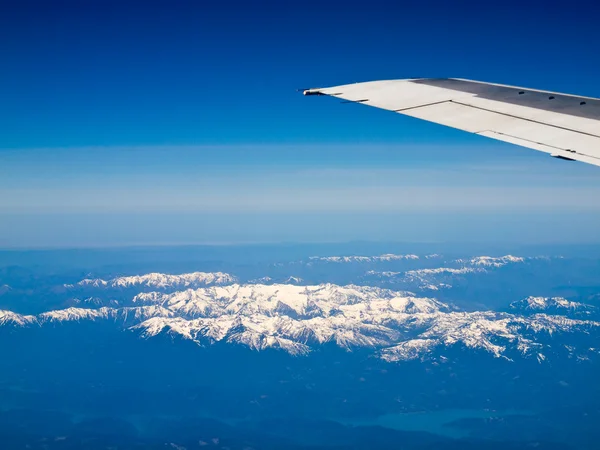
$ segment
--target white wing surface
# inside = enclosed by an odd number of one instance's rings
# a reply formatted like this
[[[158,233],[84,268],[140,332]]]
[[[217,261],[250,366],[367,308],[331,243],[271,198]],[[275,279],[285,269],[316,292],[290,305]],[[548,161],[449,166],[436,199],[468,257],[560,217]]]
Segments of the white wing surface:
[[[544,152],[558,158],[580,161],[600,166],[600,99],[556,93],[524,88],[459,79],[410,79],[377,81],[306,90],[304,95],[327,95],[384,109]]]

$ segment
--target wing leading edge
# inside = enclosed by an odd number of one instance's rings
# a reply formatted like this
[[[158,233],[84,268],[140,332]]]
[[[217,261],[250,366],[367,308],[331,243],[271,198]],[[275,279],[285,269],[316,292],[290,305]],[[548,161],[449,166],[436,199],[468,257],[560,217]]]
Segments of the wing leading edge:
[[[324,95],[336,97],[351,102],[361,103],[470,132],[476,134],[544,152],[561,159],[574,160],[600,166],[600,99],[467,80],[450,78],[446,79],[410,79],[377,81],[306,90],[304,95]]]

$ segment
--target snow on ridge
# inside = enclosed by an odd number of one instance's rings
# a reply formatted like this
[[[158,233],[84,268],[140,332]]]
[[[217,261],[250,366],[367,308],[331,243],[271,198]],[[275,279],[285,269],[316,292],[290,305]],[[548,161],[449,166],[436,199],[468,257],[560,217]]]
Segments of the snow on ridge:
[[[382,271],[369,271],[364,274],[368,277],[374,277],[387,280],[392,283],[399,284],[407,284],[412,285],[417,283],[419,289],[423,290],[436,291],[444,289],[452,288],[452,285],[447,282],[449,277],[454,277],[472,273],[484,273],[487,269],[470,267],[456,268],[440,267],[442,268],[432,268],[412,270],[404,272]]]
[[[135,330],[146,339],[165,333],[205,345],[221,342],[243,345],[258,351],[274,347],[294,355],[302,355],[325,343],[332,343],[343,349],[370,348],[380,357],[389,362],[432,358],[455,346],[485,352],[493,357],[509,359],[518,356],[544,361],[553,355],[544,351],[549,348],[548,340],[558,333],[579,333],[584,338],[597,339],[600,323],[589,320],[578,320],[547,314],[522,315],[489,311],[466,312],[456,311],[436,299],[416,296],[407,292],[366,286],[325,284],[304,286],[288,284],[231,284],[186,289],[170,293],[158,292],[140,292],[133,300],[134,306],[91,309],[74,307],[33,316],[23,316],[7,311],[0,311],[0,324],[24,326],[32,324],[93,321],[110,320],[123,329]],[[588,357],[575,348],[569,351],[579,358]],[[595,347],[586,342],[585,347]]]
[[[62,323],[104,320],[109,319],[120,320],[124,322],[135,320],[140,321],[159,316],[167,318],[175,317],[175,313],[165,308],[155,305],[143,305],[145,306],[133,307],[113,308],[109,307],[91,308],[85,308],[71,307],[59,310],[48,311],[37,315],[23,315],[8,311],[0,310],[0,326],[12,324],[16,326],[25,327],[29,325],[43,325],[47,323]]]
[[[511,263],[520,263],[524,262],[526,258],[509,255],[499,257],[481,256],[474,257],[470,259],[459,259],[455,261],[459,263],[468,264],[475,266],[496,267],[496,268],[504,266]]]
[[[106,287],[109,285],[109,282],[101,279],[90,279],[86,278],[75,284],[78,286],[87,287],[93,287],[97,288]],[[65,287],[72,288],[76,285],[70,284],[66,284]]]
[[[254,313],[270,315],[277,314],[292,314],[302,317],[312,317],[319,315],[327,317],[337,313],[341,310],[348,311],[355,310],[359,313],[363,309],[388,307],[396,310],[420,312],[431,312],[448,309],[448,305],[433,299],[415,297],[412,293],[366,286],[325,284],[304,286],[285,284],[262,285],[258,284],[235,284],[231,285],[190,289],[169,294],[154,293],[141,293],[134,297],[133,302],[137,304],[155,304],[164,306],[187,318],[204,317],[213,317],[225,314],[249,314]]]
[[[498,358],[509,359],[507,353],[514,351],[524,357],[535,357],[540,363],[546,360],[546,356],[540,352],[546,346],[539,341],[543,335],[551,336],[557,332],[569,333],[580,332],[586,335],[590,330],[600,328],[600,322],[569,319],[564,317],[541,314],[527,318],[508,314],[489,312],[452,312],[450,313],[437,315],[430,327],[416,338],[381,350],[381,357],[388,362],[418,359],[426,359],[432,356],[432,349],[442,347],[448,347],[459,344],[474,350],[482,350]]]
[[[125,307],[117,309],[119,318],[126,322],[133,321],[147,320],[155,317],[172,318],[177,316],[173,311],[158,305],[144,305],[146,306],[132,307]]]
[[[233,276],[229,274],[220,272],[195,272],[175,275],[160,273],[150,273],[142,275],[118,277],[110,280],[96,279],[84,279],[74,285],[64,285],[72,289],[74,286],[85,287],[104,288],[108,287],[113,288],[129,288],[141,286],[160,289],[165,288],[177,288],[192,287],[208,285],[218,285],[234,283],[238,280]]]
[[[387,271],[379,271],[371,270],[366,272],[365,276],[389,280],[389,282],[399,284],[418,284],[418,288],[422,290],[437,291],[444,289],[452,288],[451,279],[454,277],[459,277],[470,274],[483,274],[488,272],[492,269],[502,267],[508,264],[524,262],[526,258],[509,255],[499,257],[479,256],[468,259],[458,259],[451,261],[447,261],[449,266],[415,269],[401,272]],[[439,255],[429,255],[424,258],[439,257]],[[454,265],[459,265],[459,267],[451,267]]]
[[[473,273],[486,273],[488,268],[498,268],[510,263],[524,262],[526,258],[509,255],[499,257],[480,256],[469,259],[458,259],[451,262],[461,264],[463,267],[444,267],[416,269],[403,272],[381,271],[370,270],[365,274],[368,275],[389,278],[397,277],[401,275],[408,281],[416,279],[422,279],[434,277],[440,275],[447,275],[451,276],[458,275],[463,275]],[[425,258],[436,257],[439,255],[430,255]]]
[[[375,276],[385,278],[392,278],[397,276],[403,274],[403,272],[385,271],[379,271],[371,270],[366,272],[366,275],[371,276]]]
[[[15,313],[11,311],[5,310],[0,310],[0,326],[11,325],[20,326],[24,326],[30,324],[35,323],[36,319],[35,316],[25,315]]]
[[[283,284],[300,284],[304,282],[304,281],[302,278],[293,276],[289,276],[286,280],[284,280]]]
[[[545,332],[551,334],[558,332],[569,332],[575,329],[580,329],[586,331],[600,327],[600,322],[588,320],[573,319],[562,316],[551,315],[547,314],[535,314],[534,316],[528,317],[519,317],[515,319],[515,322],[520,324],[520,326],[530,329],[537,333]]]
[[[400,261],[398,260],[418,260],[422,258],[417,255],[413,254],[383,254],[378,256],[362,256],[358,255],[342,256],[312,256],[308,259],[312,261],[339,263],[368,262]],[[501,267],[508,264],[525,262],[526,259],[534,259],[509,255],[505,255],[500,257],[482,256],[478,256],[468,259],[457,259],[452,262],[471,266],[490,267]],[[440,254],[429,254],[422,257],[427,260],[441,258]]]
[[[456,312],[434,299],[397,295],[394,291],[369,287],[326,285],[310,286],[270,285],[235,285],[197,289],[173,294],[140,294],[137,301],[158,304],[177,312],[178,317],[172,320],[154,318],[135,326],[147,338],[166,331],[200,343],[224,340],[245,345],[257,350],[267,347],[276,347],[294,354],[305,354],[315,345],[332,342],[342,348],[367,347],[375,348],[380,357],[389,362],[428,358],[445,348],[460,345],[470,349],[483,351],[495,357],[508,359],[515,352],[525,357],[534,357],[541,362],[545,357],[541,351],[546,347],[538,340],[558,332],[586,332],[600,326],[598,322],[573,320],[541,314],[527,317],[507,313],[485,312]]]
[[[407,260],[418,260],[419,256],[412,254],[408,254],[404,255],[400,254],[383,254],[378,256],[330,256],[326,257],[314,256],[309,257],[309,260],[314,261],[337,263],[371,262],[377,262]]]
[[[37,320],[41,323],[48,322],[66,322],[88,320],[107,319],[115,316],[117,310],[107,307],[103,307],[96,309],[71,307],[65,309],[46,312],[42,313],[37,316]]]
[[[512,302],[509,307],[514,310],[545,311],[552,309],[568,311],[592,310],[596,308],[592,305],[589,305],[581,303],[570,301],[562,297],[539,297],[532,296]]]
[[[458,268],[459,269],[453,268],[442,267],[440,268],[431,268],[412,270],[405,272],[405,275],[409,277],[416,277],[436,275],[441,274],[460,275],[470,273],[478,273],[485,272],[485,269],[479,268],[472,268],[468,267]]]
[[[273,281],[273,278],[272,278],[268,276],[266,276],[258,278],[248,281],[249,284],[264,284],[269,283]]]
[[[386,361],[390,362],[407,361],[418,359],[420,359],[426,354],[431,352],[435,347],[439,346],[439,342],[434,339],[428,339],[418,338],[403,342],[402,342],[397,345],[387,348],[381,352],[381,358]]]
[[[150,273],[145,275],[139,276],[122,277],[112,280],[112,285],[120,287],[129,287],[137,285],[160,288],[178,286],[186,287],[189,286],[213,284],[225,284],[237,281],[233,276],[220,272],[207,273],[205,272],[194,272],[178,275],[171,275],[159,273]]]
[[[453,268],[445,267],[441,267],[437,268],[428,268],[405,271],[406,272],[382,271],[371,270],[365,273],[369,276],[376,276],[382,278],[391,278],[400,277],[407,281],[411,281],[417,279],[423,280],[422,279],[434,277],[438,275],[462,275],[472,273],[483,273],[487,270],[483,268],[471,267]]]

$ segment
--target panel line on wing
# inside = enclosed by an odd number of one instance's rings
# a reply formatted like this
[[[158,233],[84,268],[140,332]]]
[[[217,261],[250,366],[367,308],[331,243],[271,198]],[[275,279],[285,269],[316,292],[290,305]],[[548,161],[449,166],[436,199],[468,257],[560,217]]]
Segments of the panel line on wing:
[[[400,112],[431,106],[444,103],[452,102],[452,100],[443,100],[441,101],[433,102],[431,103],[413,106],[394,110],[394,112]]]
[[[453,100],[449,100],[449,102],[472,108],[497,114],[512,118],[518,119],[537,124],[551,127],[592,137],[596,138],[600,138],[600,135],[596,135],[592,133],[588,133],[570,128],[556,125],[519,116],[501,112],[495,110],[472,105],[467,103],[462,102]]]
[[[475,134],[492,133],[505,136],[516,139],[552,148],[570,153],[576,155],[584,156],[586,157],[600,160],[598,157],[591,155],[586,154],[573,150],[555,146],[542,142],[538,142],[518,136],[513,135],[492,130],[487,130],[475,133]]]
[[[572,153],[579,154],[583,155],[583,154],[567,149],[548,144],[543,142],[539,142],[528,139],[522,137],[509,134],[489,129],[490,130],[484,130],[475,132],[474,134],[483,135],[486,133],[493,133],[499,135],[505,136],[529,142],[535,144],[541,145],[563,151],[566,151]],[[583,156],[589,156],[588,154]]]

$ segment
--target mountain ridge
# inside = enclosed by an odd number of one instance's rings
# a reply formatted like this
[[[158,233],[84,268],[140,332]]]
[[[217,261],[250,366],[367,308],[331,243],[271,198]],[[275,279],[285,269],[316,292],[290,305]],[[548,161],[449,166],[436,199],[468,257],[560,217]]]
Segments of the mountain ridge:
[[[600,322],[540,312],[525,315],[514,312],[477,311],[469,312],[458,310],[453,306],[428,297],[418,297],[413,293],[376,287],[325,283],[317,285],[273,284],[232,284],[193,288],[172,292],[139,292],[126,304],[84,308],[76,307],[44,312],[36,316],[16,314],[10,311],[0,311],[0,326],[22,327],[105,321],[126,330],[138,332],[141,337],[148,339],[163,333],[189,340],[203,346],[221,342],[243,345],[258,351],[270,348],[283,350],[292,355],[305,355],[328,342],[348,351],[359,348],[371,349],[373,355],[389,362],[440,359],[449,348],[456,346],[472,351],[482,351],[497,359],[534,358],[542,363],[558,355],[553,340],[556,335],[568,336],[568,347],[559,357],[595,358],[598,352],[592,344],[600,329]]]

